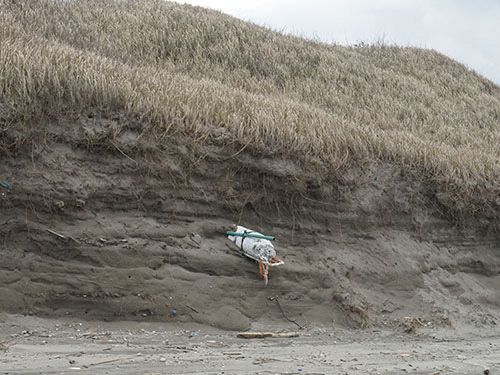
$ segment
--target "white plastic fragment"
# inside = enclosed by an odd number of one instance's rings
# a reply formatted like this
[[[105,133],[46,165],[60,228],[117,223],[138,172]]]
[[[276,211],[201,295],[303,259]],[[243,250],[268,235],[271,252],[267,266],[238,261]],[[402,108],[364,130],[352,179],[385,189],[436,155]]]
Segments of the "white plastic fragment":
[[[248,256],[256,260],[261,260],[267,263],[272,263],[272,258],[276,256],[276,252],[273,245],[271,241],[266,239],[261,238],[245,237],[238,236],[228,235],[228,239],[232,241]],[[260,233],[252,230],[241,226],[237,226],[236,232],[241,233],[250,233],[254,234],[263,235]]]

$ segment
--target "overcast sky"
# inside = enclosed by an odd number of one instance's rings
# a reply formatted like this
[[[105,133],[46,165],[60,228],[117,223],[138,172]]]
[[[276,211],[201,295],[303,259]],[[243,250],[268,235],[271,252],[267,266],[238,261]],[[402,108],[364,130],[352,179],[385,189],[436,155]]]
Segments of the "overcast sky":
[[[246,20],[278,30],[324,41],[345,44],[353,44],[361,41],[372,42],[382,39],[389,44],[408,45],[435,49],[459,61],[500,85],[500,0],[311,0],[176,0],[179,2],[213,8]]]

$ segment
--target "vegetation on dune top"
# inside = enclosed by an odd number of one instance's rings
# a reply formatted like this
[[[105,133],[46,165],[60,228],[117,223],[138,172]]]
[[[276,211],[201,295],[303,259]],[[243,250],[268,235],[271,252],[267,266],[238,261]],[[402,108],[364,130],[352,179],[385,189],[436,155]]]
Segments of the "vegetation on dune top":
[[[367,160],[386,160],[421,169],[425,178],[450,195],[450,209],[461,207],[466,212],[498,209],[500,192],[500,87],[436,51],[383,45],[350,47],[323,44],[274,32],[211,10],[157,0],[112,1],[86,0],[67,2],[44,0],[17,1],[0,0],[0,140],[5,150],[9,132],[16,131],[26,136],[41,118],[55,119],[95,109],[104,112],[121,111],[142,121],[143,136],[151,138],[154,147],[160,147],[165,137],[180,134],[195,135],[201,140],[238,143],[253,152],[272,152],[321,166],[322,173],[338,170],[351,163],[361,163]]]

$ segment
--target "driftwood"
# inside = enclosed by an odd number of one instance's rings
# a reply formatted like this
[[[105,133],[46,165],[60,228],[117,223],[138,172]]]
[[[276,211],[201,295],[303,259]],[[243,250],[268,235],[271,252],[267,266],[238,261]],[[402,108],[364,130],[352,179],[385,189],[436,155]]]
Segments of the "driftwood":
[[[73,241],[77,243],[80,242],[75,239],[75,238],[67,236],[64,235],[55,231],[48,229],[47,228],[47,232],[48,232],[51,234],[64,241],[64,242]]]
[[[88,366],[95,366],[112,363],[119,361],[137,359],[135,358],[139,358],[139,356],[137,354],[136,356],[130,357],[118,358],[110,360],[108,360],[96,363],[89,364]]]
[[[67,240],[67,237],[61,234],[49,229],[47,229],[48,232],[52,234],[61,239],[66,240]]]
[[[242,333],[238,333],[237,336],[239,338],[251,339],[254,338],[287,338],[298,337],[300,333],[296,332],[246,332]]]

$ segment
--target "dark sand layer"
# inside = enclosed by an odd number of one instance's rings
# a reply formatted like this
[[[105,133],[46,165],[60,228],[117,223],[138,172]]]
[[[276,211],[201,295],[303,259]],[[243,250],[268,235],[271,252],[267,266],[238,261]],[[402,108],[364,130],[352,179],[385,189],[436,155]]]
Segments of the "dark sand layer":
[[[110,132],[110,121],[55,126],[46,146],[23,147],[0,164],[0,177],[12,187],[2,189],[0,199],[0,308],[10,313],[107,321],[125,320],[199,323],[230,330],[246,330],[257,324],[273,324],[290,318],[300,326],[319,324],[329,327],[394,327],[413,331],[423,324],[452,327],[462,332],[479,327],[497,329],[500,303],[500,245],[498,236],[488,231],[489,222],[474,218],[457,226],[441,209],[440,201],[447,197],[438,196],[413,173],[390,164],[373,164],[347,170],[318,182],[306,168],[272,155],[258,157],[209,144],[200,150],[172,143],[162,156],[137,153],[133,134],[89,149],[78,143],[78,132]],[[235,222],[275,236],[277,255],[287,263],[270,271],[270,283],[266,288],[255,263],[242,256],[224,236],[224,228]]]

